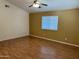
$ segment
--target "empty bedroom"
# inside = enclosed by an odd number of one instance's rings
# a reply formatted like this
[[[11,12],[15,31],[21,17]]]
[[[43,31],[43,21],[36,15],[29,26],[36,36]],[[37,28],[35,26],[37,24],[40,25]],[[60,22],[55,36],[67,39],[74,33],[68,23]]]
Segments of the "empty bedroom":
[[[0,0],[0,59],[79,59],[79,0]]]

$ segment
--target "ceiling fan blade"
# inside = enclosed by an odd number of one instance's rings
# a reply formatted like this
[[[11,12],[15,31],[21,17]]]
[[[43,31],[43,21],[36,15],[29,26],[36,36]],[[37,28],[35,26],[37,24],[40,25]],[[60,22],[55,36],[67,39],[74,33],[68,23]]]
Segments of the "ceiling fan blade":
[[[48,6],[47,4],[41,3],[41,5]]]
[[[33,2],[36,3],[38,1],[36,0]]]
[[[32,5],[28,6],[30,7],[34,6]]]
[[[41,8],[41,6],[38,7]]]

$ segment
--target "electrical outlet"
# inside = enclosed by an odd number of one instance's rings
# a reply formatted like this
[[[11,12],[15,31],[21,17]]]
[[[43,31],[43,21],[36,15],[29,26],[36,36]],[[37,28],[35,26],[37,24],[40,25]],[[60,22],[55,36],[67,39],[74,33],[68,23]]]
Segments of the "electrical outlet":
[[[65,39],[66,40],[68,40],[66,36]]]

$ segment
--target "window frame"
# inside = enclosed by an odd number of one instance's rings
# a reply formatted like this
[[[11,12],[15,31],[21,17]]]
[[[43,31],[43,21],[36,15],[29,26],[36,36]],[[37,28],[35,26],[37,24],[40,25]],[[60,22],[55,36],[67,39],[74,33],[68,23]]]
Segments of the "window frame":
[[[58,26],[59,22],[58,16],[42,16],[41,24],[41,28],[42,30],[46,30],[58,31],[58,30],[59,24]],[[42,24],[43,20],[43,17],[57,17],[57,27],[56,28],[58,29],[45,29],[47,28],[44,29],[43,26],[43,22]],[[51,26],[50,25],[50,27],[51,27]]]

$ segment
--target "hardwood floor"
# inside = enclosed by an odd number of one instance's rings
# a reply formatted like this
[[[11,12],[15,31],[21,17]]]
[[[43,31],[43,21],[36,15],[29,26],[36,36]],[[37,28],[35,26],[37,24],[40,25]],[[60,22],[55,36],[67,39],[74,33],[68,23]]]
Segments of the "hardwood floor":
[[[46,40],[41,39],[33,37],[25,37],[21,38],[10,40],[5,41],[1,42],[0,43],[0,59],[79,59],[79,48],[75,47],[69,46],[62,44],[57,43]]]

